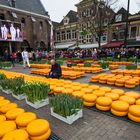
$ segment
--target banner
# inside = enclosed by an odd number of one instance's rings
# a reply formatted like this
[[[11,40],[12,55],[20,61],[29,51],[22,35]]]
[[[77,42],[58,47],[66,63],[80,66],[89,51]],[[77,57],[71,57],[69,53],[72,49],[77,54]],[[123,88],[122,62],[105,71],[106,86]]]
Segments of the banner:
[[[23,40],[23,34],[22,30],[21,23],[14,22],[10,21],[0,20],[0,41],[7,41],[22,42]]]

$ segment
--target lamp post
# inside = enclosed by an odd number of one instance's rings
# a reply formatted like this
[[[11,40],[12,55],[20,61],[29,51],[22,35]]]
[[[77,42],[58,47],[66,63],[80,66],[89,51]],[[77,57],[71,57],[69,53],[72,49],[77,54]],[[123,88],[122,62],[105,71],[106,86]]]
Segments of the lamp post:
[[[125,36],[124,45],[126,49],[127,45],[127,41],[128,31],[128,26],[129,20],[128,22],[129,17],[129,13],[130,5],[130,0],[128,0],[127,9],[126,22]]]

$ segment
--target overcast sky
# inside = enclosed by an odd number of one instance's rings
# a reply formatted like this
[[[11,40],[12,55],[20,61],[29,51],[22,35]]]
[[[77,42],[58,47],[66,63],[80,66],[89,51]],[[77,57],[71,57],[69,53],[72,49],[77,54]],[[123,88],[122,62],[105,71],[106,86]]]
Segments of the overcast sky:
[[[55,21],[60,22],[65,15],[70,11],[68,10],[74,10],[76,11],[75,3],[76,4],[81,0],[41,0],[45,8],[49,13],[50,15],[52,20]],[[139,2],[140,0],[130,0],[131,2],[130,7],[130,11],[131,13],[135,13],[139,11],[140,11],[140,5],[138,6],[137,2]],[[121,7],[122,7],[126,8],[127,6],[127,1],[129,0],[119,0],[118,9]]]

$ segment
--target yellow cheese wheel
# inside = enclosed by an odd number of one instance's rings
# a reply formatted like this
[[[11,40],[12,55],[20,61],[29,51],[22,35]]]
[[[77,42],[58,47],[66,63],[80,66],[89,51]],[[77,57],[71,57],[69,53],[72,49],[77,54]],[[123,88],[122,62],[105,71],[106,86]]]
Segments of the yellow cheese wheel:
[[[107,84],[110,85],[114,85],[116,83],[107,81]]]
[[[80,91],[76,91],[72,93],[73,96],[82,98],[85,94],[84,92]]]
[[[0,96],[0,101],[5,99],[4,98],[3,96]]]
[[[0,122],[7,120],[5,119],[7,118],[3,115],[0,115]]]
[[[35,120],[28,124],[27,129],[27,133],[28,131],[29,135],[34,136],[39,136],[45,134],[45,132],[47,132],[50,126],[48,121],[46,120],[40,119],[36,119],[38,120]]]
[[[13,109],[8,111],[5,116],[6,116],[7,119],[11,120],[15,120],[17,116],[18,116],[23,113],[24,113],[24,109],[20,108],[15,108]]]
[[[135,88],[135,85],[129,85],[125,84],[125,87],[128,88]]]
[[[90,107],[95,106],[95,102],[88,102],[84,101],[83,103],[85,107],[86,106]]]
[[[125,116],[126,116],[128,112],[126,111],[122,112],[124,111],[118,111],[114,109],[111,108],[111,112],[112,114],[120,117]]]
[[[110,110],[110,106],[101,106],[96,103],[96,108],[103,111],[107,111]]]
[[[16,123],[18,126],[22,126],[23,127],[28,125],[29,123],[37,118],[36,116],[37,115],[31,112],[26,112],[20,115],[16,118]]]
[[[133,115],[130,113],[128,113],[128,118],[133,121],[140,123],[140,117],[137,117]]]
[[[119,94],[115,93],[111,93],[113,92],[109,93],[106,93],[105,96],[110,98],[114,101],[119,99]]]
[[[0,101],[0,107],[2,107],[2,106],[10,103],[10,101],[8,100],[4,100],[6,99]]]
[[[111,93],[112,91],[112,93],[116,93],[120,95],[120,96],[125,94],[124,90],[118,89],[112,89]]]
[[[136,105],[140,105],[140,100],[139,98],[136,102]]]
[[[73,81],[72,86],[80,86],[82,84],[78,82],[74,82]]]
[[[20,140],[18,139],[23,140],[27,140],[28,138],[28,134],[25,130],[21,129],[17,130],[15,130],[8,133],[4,136],[2,140]]]
[[[84,88],[88,88],[89,85],[87,84],[81,84],[81,87]]]
[[[99,86],[97,85],[93,85],[88,87],[94,90],[98,90],[99,88]]]
[[[133,116],[140,117],[140,105],[133,105],[129,107],[129,114],[130,112]]]
[[[2,112],[4,114],[8,111],[12,109],[17,108],[18,105],[15,103],[10,103],[6,105],[5,105],[0,108],[0,112]]]
[[[79,86],[74,86],[72,87],[73,91],[80,91],[81,89],[81,87]]]
[[[82,88],[81,91],[87,94],[91,94],[93,91],[93,89],[89,88]]]
[[[50,137],[51,133],[51,129],[50,129],[43,135],[34,137],[30,137],[31,139],[32,140],[46,140]]]
[[[129,107],[129,104],[123,101],[117,100],[119,101],[113,101],[112,106],[111,104],[111,108],[117,111],[121,111],[124,112],[128,111]]]
[[[97,96],[93,94],[85,94],[83,97],[84,101],[89,102],[95,102],[97,98]]]
[[[97,97],[104,96],[105,95],[105,91],[99,90],[95,90],[94,92],[93,90],[93,94],[97,96]]]
[[[108,97],[98,97],[96,101],[97,104],[101,106],[107,106],[107,107],[111,105],[112,101],[112,99]]]
[[[11,121],[4,121],[0,123],[0,139],[2,137],[9,132],[15,130],[16,129],[16,125],[15,122]]]
[[[100,90],[102,90],[106,92],[110,92],[111,90],[111,88],[107,87],[100,87]]]
[[[140,98],[140,94],[139,93],[134,91],[129,91],[131,92],[126,92],[125,95],[132,97],[136,98],[134,99],[139,99]]]
[[[124,101],[130,104],[131,105],[133,105],[135,102],[135,98],[128,96],[124,95],[120,97],[119,100]]]
[[[72,94],[73,90],[71,89],[65,89],[64,92],[66,94]]]
[[[115,86],[123,87],[125,85],[123,84],[122,84],[115,82]]]

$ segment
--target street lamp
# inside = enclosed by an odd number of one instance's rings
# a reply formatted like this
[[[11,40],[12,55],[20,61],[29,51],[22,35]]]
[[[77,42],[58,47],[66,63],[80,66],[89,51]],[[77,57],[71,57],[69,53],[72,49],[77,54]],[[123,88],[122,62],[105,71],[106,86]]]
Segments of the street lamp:
[[[129,20],[128,22],[129,17],[129,13],[130,5],[130,0],[128,0],[127,11],[126,20],[126,24],[125,37],[124,44],[126,48],[127,46],[127,42],[128,30],[128,26]]]

